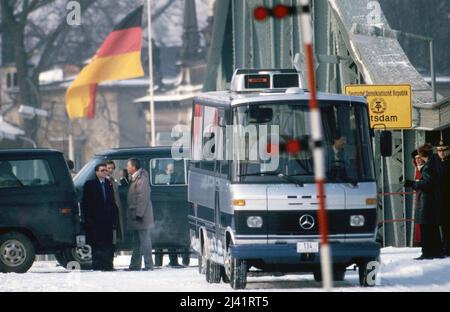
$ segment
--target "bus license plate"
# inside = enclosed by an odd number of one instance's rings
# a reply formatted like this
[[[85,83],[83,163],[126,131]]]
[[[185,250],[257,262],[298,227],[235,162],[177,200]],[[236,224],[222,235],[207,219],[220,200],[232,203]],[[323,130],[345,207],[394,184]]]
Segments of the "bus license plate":
[[[298,242],[297,245],[297,253],[318,253],[319,251],[319,243],[317,242]]]

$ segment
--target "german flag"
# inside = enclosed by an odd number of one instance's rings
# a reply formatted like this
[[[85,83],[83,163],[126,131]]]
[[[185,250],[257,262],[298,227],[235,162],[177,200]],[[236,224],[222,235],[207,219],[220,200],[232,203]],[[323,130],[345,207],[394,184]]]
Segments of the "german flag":
[[[84,68],[69,87],[66,94],[66,107],[69,118],[71,119],[87,117],[89,120],[95,117],[95,102],[97,87],[99,83],[105,81],[120,80],[141,77],[145,75],[141,63],[142,33],[142,21],[143,5],[131,13],[123,20],[115,28],[104,41],[89,65]]]

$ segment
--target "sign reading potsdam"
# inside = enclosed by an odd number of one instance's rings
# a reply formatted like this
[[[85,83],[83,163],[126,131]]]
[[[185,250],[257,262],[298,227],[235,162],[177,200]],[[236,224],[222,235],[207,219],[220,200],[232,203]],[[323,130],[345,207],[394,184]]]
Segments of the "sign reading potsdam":
[[[369,111],[371,127],[377,129],[407,129],[412,127],[412,94],[411,85],[346,85],[345,90],[345,95],[360,96],[365,96],[367,99]]]

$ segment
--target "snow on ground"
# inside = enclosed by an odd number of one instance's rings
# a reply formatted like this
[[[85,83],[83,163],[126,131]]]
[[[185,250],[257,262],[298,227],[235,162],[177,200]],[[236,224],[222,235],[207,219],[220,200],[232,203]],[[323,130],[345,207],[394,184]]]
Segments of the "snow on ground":
[[[15,274],[0,274],[0,292],[23,291],[42,291],[71,292],[86,291],[90,292],[105,291],[117,292],[144,291],[158,292],[162,291],[191,292],[201,291],[210,292],[227,292],[231,290],[228,284],[207,284],[203,275],[199,275],[196,260],[192,259],[192,265],[188,268],[169,268],[165,266],[161,269],[157,269],[151,272],[134,272],[120,271],[128,267],[129,256],[120,256],[115,258],[115,266],[119,271],[111,272],[70,272],[58,266],[56,262],[36,262],[29,272],[23,275]],[[345,281],[335,283],[334,291],[415,291],[450,291],[450,258],[418,261],[412,259],[420,255],[420,249],[406,248],[386,248],[382,250],[381,264],[376,287],[372,288],[359,288],[357,272],[350,267]],[[266,276],[249,278],[246,291],[321,291],[321,284],[314,281],[312,274],[303,275],[289,275],[278,277]],[[165,265],[167,260],[165,256]]]

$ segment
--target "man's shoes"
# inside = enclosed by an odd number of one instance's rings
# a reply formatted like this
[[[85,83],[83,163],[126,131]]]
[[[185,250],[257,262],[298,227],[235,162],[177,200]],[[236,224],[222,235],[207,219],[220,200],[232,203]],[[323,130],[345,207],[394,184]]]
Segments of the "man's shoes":
[[[102,269],[101,271],[106,272],[112,272],[117,271],[113,268],[104,268],[106,269]]]
[[[150,268],[145,268],[141,270],[143,271],[153,271],[153,267],[148,267]]]
[[[141,271],[141,269],[139,268],[127,268],[129,269],[125,269],[125,271]]]
[[[444,259],[446,256],[443,254],[439,254],[432,257],[435,259]]]

